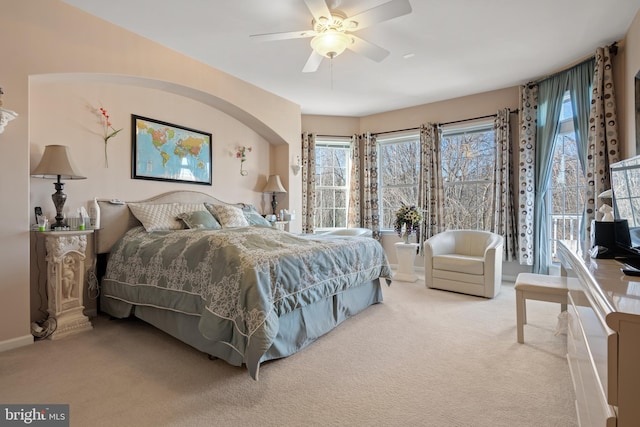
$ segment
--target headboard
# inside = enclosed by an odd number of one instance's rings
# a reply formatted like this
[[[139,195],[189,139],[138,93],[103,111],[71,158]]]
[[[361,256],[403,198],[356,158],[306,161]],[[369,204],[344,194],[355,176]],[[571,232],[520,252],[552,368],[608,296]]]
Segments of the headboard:
[[[141,224],[131,212],[126,203],[122,204],[113,203],[111,200],[101,199],[97,201],[100,209],[100,228],[96,233],[96,252],[99,254],[109,253],[112,247],[128,230]],[[158,195],[148,199],[139,201],[135,201],[135,203],[202,203],[207,202],[213,204],[229,204],[219,200],[208,194],[196,191],[173,191]]]

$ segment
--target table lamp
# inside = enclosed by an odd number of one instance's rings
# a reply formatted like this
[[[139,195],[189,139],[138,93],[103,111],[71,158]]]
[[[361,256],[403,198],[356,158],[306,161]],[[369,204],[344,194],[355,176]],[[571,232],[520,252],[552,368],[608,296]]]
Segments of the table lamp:
[[[270,175],[266,184],[263,190],[263,193],[272,193],[272,200],[271,204],[273,212],[273,215],[276,215],[277,200],[276,199],[276,193],[286,193],[285,189],[282,185],[279,175]]]
[[[54,184],[56,192],[51,196],[56,209],[56,222],[51,224],[51,229],[68,227],[64,220],[63,209],[67,196],[63,191],[64,185],[60,179],[87,179],[79,174],[70,157],[68,147],[61,145],[47,145],[41,160],[31,175],[32,177],[50,179],[58,179]]]

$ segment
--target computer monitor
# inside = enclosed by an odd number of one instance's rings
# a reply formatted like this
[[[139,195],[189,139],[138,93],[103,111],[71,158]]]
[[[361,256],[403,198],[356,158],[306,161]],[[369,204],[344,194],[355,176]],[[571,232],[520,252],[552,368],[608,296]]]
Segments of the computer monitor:
[[[616,245],[625,251],[640,255],[640,155],[620,162],[615,163],[610,166],[611,178],[611,183],[614,217],[616,221],[615,233]]]

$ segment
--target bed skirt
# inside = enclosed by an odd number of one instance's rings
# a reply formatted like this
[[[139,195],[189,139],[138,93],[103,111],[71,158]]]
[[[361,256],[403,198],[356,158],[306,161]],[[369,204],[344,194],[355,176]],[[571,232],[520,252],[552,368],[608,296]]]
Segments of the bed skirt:
[[[306,347],[350,317],[357,314],[373,304],[383,302],[380,279],[375,279],[326,298],[315,303],[295,310],[280,317],[278,333],[270,348],[262,356],[259,363],[270,360],[289,356]],[[201,335],[197,326],[201,317],[149,306],[135,306],[110,298],[101,298],[100,310],[119,319],[133,315],[197,349],[214,357],[222,359],[234,366],[241,366],[244,358],[227,343],[208,340]],[[258,367],[248,367],[250,372],[255,369],[256,379]]]

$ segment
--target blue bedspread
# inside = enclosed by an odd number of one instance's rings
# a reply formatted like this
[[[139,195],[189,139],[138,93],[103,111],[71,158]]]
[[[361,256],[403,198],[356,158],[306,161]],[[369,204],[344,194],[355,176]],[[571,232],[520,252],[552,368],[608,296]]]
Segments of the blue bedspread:
[[[184,230],[148,233],[141,227],[130,230],[113,248],[102,283],[103,298],[112,298],[134,305],[148,305],[200,316],[199,332],[208,339],[226,343],[241,355],[252,377],[257,378],[260,361],[278,333],[278,316],[308,305],[355,286],[381,277],[390,278],[391,273],[384,250],[376,240],[366,237],[332,238],[303,237],[268,227],[254,226],[219,230]]]

